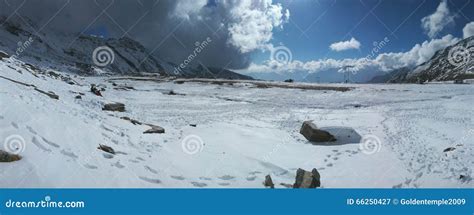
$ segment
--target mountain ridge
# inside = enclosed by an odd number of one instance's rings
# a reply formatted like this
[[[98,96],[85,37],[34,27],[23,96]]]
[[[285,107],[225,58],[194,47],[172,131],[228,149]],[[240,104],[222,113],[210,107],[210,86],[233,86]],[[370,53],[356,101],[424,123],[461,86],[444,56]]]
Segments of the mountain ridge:
[[[381,76],[374,77],[369,83],[418,83],[438,81],[451,81],[469,79],[474,78],[474,36],[472,36],[459,41],[455,44],[439,50],[427,61],[413,68],[405,67],[393,70]]]
[[[148,74],[152,74],[164,77],[173,76],[183,78],[183,77],[194,78],[217,78],[254,79],[223,68],[215,68],[202,65],[210,70],[218,70],[218,73],[209,73],[203,72],[201,66],[192,69],[190,64],[179,73],[175,73],[176,64],[159,60],[151,53],[139,42],[128,37],[116,38],[105,38],[93,35],[79,34],[80,35],[50,32],[47,34],[41,33],[36,31],[32,21],[24,20],[17,20],[0,17],[0,23],[4,23],[0,30],[0,49],[8,54],[16,57],[27,63],[43,68],[60,69],[73,73],[84,75],[134,75],[138,76]],[[96,61],[109,60],[108,64],[102,65],[98,65]],[[97,50],[99,54],[94,56]],[[99,57],[105,57],[100,60]]]

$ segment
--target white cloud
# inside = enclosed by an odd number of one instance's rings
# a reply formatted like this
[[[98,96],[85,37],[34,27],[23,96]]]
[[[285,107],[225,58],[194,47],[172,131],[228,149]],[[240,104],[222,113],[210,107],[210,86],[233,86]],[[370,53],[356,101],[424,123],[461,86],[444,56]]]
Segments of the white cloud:
[[[361,45],[359,41],[358,41],[354,38],[349,39],[351,40],[345,41],[337,42],[330,45],[330,49],[334,51],[342,51],[352,49],[359,49]]]
[[[179,18],[188,20],[209,18],[211,14],[220,16],[220,25],[217,31],[222,25],[227,32],[228,38],[227,43],[236,48],[242,54],[248,53],[258,49],[267,50],[272,46],[270,42],[273,37],[273,30],[282,27],[288,20],[290,16],[289,10],[285,10],[281,4],[275,4],[270,0],[225,0],[219,1],[216,7],[211,11],[204,9],[207,4],[208,0],[202,0],[192,1],[182,0],[177,2],[173,15]]]
[[[238,48],[241,53],[247,53],[259,49],[267,49],[272,38],[274,28],[282,27],[282,26],[288,19],[290,15],[288,10],[284,10],[281,4],[273,4],[271,0],[228,0],[223,2],[225,7],[228,8],[229,18],[228,30],[230,37],[228,42],[235,47]]]
[[[349,66],[351,71],[357,71],[367,69],[374,69],[380,71],[391,71],[391,70],[407,66],[415,66],[427,61],[439,50],[454,44],[461,39],[456,38],[451,35],[447,35],[439,39],[433,39],[429,41],[425,41],[420,44],[416,44],[413,48],[406,52],[392,53],[382,53],[372,59],[365,58],[353,59],[344,59],[340,60],[332,59],[323,59],[304,62],[296,60],[286,64],[271,60],[267,61],[262,64],[251,64],[249,68],[240,72],[246,73],[269,72],[275,72],[282,73],[298,71],[306,71],[309,73],[314,73],[332,69],[333,70],[338,71],[342,68]]]
[[[188,19],[189,20],[191,15],[195,15],[196,14],[207,4],[207,0],[194,0],[192,1],[177,1],[176,6],[174,11],[174,15],[180,18]]]
[[[430,38],[433,38],[447,26],[451,24],[454,24],[454,17],[450,12],[448,6],[448,4],[446,0],[442,0],[434,13],[430,15],[423,18],[422,17],[421,23],[422,21],[422,26],[426,33]]]
[[[384,53],[379,55],[376,59],[384,68],[391,69],[399,67],[408,66],[415,66],[423,63],[427,61],[434,55],[436,51],[445,48],[458,42],[460,39],[449,34],[439,39],[433,39],[429,41],[425,41],[420,44],[416,44],[411,50],[407,52],[391,53]]]
[[[469,36],[474,36],[474,22],[471,22],[467,24],[466,25],[463,29],[463,37],[466,38],[471,37]]]

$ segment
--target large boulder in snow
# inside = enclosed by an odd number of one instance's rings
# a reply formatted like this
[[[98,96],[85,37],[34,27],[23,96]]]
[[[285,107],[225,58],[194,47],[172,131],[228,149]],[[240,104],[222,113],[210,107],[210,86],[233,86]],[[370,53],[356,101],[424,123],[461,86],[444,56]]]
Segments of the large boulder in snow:
[[[320,177],[320,175],[318,171],[314,168],[311,172],[303,170],[304,169],[299,168],[297,171],[295,181],[293,188],[316,188],[321,186]]]
[[[121,103],[112,103],[108,104],[105,104],[103,108],[101,109],[107,111],[111,111],[124,112],[125,110],[125,105]]]
[[[325,142],[336,141],[336,139],[333,135],[326,131],[318,129],[316,125],[311,121],[305,121],[302,126],[300,130],[300,133],[308,140],[314,142]]]
[[[12,162],[17,161],[21,159],[21,156],[14,154],[1,150],[0,151],[0,162]]]

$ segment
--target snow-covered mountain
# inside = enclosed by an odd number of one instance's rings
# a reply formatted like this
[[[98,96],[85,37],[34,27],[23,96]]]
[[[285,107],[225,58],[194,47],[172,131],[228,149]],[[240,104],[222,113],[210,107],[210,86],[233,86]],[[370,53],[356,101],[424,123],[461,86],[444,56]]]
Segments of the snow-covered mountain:
[[[250,77],[238,74],[234,72],[224,69],[209,68],[205,66],[200,66],[196,68],[190,68],[190,65],[180,69],[180,72],[175,72],[178,65],[171,62],[165,62],[158,59],[140,43],[128,37],[117,38],[105,38],[98,36],[82,34],[67,34],[50,31],[47,34],[35,29],[42,29],[29,20],[16,20],[12,18],[0,17],[0,23],[5,23],[0,28],[0,49],[8,54],[16,57],[29,64],[44,68],[58,69],[84,75],[95,75],[104,73],[126,75],[138,75],[146,73],[156,74],[162,76],[194,77],[207,78],[220,78],[251,79]],[[214,70],[218,72],[207,72]]]
[[[413,68],[403,68],[395,70],[385,75],[375,77],[371,82],[377,82],[381,83],[385,82],[390,83],[413,83],[431,81],[451,81],[461,79],[470,79],[474,78],[474,36],[460,41],[453,45],[437,51],[431,59],[424,63]]]

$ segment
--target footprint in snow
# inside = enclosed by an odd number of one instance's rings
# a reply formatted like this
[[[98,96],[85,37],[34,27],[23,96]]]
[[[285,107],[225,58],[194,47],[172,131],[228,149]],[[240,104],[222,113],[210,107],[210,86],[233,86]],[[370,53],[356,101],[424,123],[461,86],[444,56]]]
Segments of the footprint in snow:
[[[37,135],[37,133],[32,127],[28,126],[26,126],[27,130],[31,133],[35,135]]]
[[[181,181],[186,179],[182,176],[169,176],[172,178],[176,180],[180,180]]]
[[[98,167],[93,165],[87,164],[85,164],[84,167],[90,169],[98,169]]]
[[[154,174],[158,174],[158,171],[148,166],[144,166],[145,169],[150,172]]]
[[[43,137],[41,137],[44,142],[51,146],[56,147],[54,148],[58,148],[61,147],[57,144],[51,141],[50,141]]]
[[[17,125],[15,122],[11,122],[11,124],[14,128],[19,129],[18,123]]]
[[[210,181],[213,179],[206,177],[201,177],[198,179],[203,180]]]
[[[120,169],[124,168],[125,166],[121,164],[120,163],[118,160],[117,162],[112,165],[112,166],[116,167]]]
[[[51,152],[51,150],[42,145],[42,143],[34,136],[32,139],[32,143],[42,150],[46,152]]]
[[[246,180],[248,181],[252,181],[256,180],[257,176],[250,176],[252,177],[247,177]]]
[[[139,176],[139,180],[140,179],[149,183],[158,184],[162,183],[160,182],[162,181],[158,179],[146,178],[148,177]]]
[[[261,174],[263,172],[258,171],[254,171],[249,173],[251,175]],[[296,170],[296,169],[295,168],[295,170]]]
[[[112,154],[106,153],[104,153],[102,154],[104,158],[108,159],[112,159],[114,156]]]
[[[191,182],[191,184],[195,187],[205,187],[208,185],[205,183],[195,182]]]
[[[68,151],[67,151],[63,149],[62,151],[61,149],[61,154],[62,154],[71,158],[76,159],[78,158],[78,156],[72,152]]]
[[[224,176],[219,177],[219,179],[224,180],[231,180],[236,178],[233,176],[228,175],[224,175]]]

